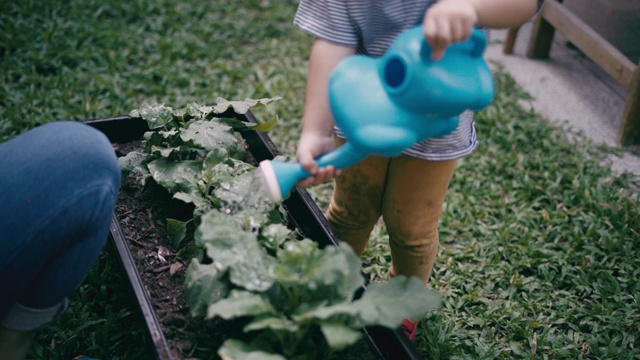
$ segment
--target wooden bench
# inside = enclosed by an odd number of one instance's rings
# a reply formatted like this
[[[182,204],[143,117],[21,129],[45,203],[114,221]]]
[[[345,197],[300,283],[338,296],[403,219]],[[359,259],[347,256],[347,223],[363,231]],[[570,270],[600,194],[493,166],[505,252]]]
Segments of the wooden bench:
[[[527,56],[531,58],[548,58],[555,31],[562,33],[567,39],[627,90],[628,94],[621,124],[618,130],[618,140],[621,145],[635,145],[640,144],[640,61],[637,65],[566,7],[562,4],[562,0],[546,0],[535,19],[527,52]],[[519,28],[509,29],[503,48],[503,53],[512,54]]]

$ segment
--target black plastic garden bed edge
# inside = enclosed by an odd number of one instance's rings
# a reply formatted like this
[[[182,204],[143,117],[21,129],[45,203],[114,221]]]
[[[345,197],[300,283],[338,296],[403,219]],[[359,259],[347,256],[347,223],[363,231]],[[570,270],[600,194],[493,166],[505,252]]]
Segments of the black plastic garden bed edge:
[[[110,230],[110,238],[114,243],[145,321],[148,333],[153,343],[156,360],[175,360],[160,326],[159,322],[137,268],[118,219],[114,214]],[[282,204],[287,213],[288,220],[305,236],[323,246],[330,245],[335,246],[339,241],[325,217],[306,190],[296,187]],[[373,326],[362,329],[373,353],[381,359],[404,360],[419,360],[423,358],[400,329],[391,329],[379,326]],[[143,134],[149,130],[144,119],[125,116],[101,118],[84,121],[84,123],[93,127],[104,133],[112,143],[125,143],[141,139]],[[258,162],[273,159],[278,150],[266,134],[256,131],[243,131],[241,134],[248,146],[251,153]],[[250,122],[257,123],[253,114],[249,111],[245,114],[237,114],[232,111],[228,111],[219,117],[231,117]]]

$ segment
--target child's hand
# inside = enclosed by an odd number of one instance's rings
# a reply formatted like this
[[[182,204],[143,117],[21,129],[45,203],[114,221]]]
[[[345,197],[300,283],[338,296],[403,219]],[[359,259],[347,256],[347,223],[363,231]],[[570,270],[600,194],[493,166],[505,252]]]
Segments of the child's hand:
[[[338,176],[340,172],[331,165],[323,168],[319,168],[315,160],[318,157],[334,149],[333,137],[331,133],[325,133],[308,131],[302,133],[299,142],[297,152],[297,159],[304,169],[313,175],[298,182],[297,185],[303,187],[318,185]]]
[[[478,14],[476,9],[471,0],[441,0],[430,7],[427,11],[424,18],[423,27],[426,40],[432,48],[432,60],[438,60],[444,56],[445,48],[450,44],[466,40],[470,35],[474,27],[478,20]]]

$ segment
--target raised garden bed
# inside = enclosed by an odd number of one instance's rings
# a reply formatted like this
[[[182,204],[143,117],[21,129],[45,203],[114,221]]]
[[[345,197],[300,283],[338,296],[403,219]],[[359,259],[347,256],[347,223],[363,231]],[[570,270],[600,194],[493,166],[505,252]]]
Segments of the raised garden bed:
[[[185,203],[175,200],[160,186],[139,187],[123,185],[111,228],[111,236],[130,282],[146,324],[156,358],[161,360],[210,358],[228,334],[234,333],[237,337],[243,325],[233,321],[197,319],[189,315],[188,304],[182,291],[187,263],[177,258],[188,258],[188,254],[178,254],[163,240],[168,238],[165,221],[167,217],[178,218],[192,210]],[[383,327],[374,326],[362,329],[364,340],[337,355],[336,359],[421,359],[420,355],[399,329],[393,330]],[[282,204],[287,213],[287,225],[302,235],[318,243],[321,247],[337,245],[338,241],[321,211],[305,190],[296,188],[287,200]],[[96,119],[85,122],[106,134],[114,144],[114,148],[120,157],[139,147],[143,134],[149,130],[147,123],[141,118],[124,116]],[[277,149],[266,134],[256,131],[243,131],[242,136],[248,149],[248,154],[256,163],[276,157]],[[228,110],[222,116],[238,119],[242,121],[257,123],[250,111],[240,115]]]

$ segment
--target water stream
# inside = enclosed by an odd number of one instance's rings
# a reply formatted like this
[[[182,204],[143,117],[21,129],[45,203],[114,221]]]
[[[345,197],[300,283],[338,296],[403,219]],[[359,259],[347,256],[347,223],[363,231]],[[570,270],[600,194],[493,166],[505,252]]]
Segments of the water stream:
[[[255,169],[246,172],[234,178],[227,182],[223,182],[214,192],[215,197],[221,200],[222,203],[220,211],[227,214],[243,217],[245,222],[253,229],[258,229],[263,221],[265,216],[279,205],[271,199],[259,169]]]

